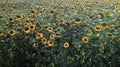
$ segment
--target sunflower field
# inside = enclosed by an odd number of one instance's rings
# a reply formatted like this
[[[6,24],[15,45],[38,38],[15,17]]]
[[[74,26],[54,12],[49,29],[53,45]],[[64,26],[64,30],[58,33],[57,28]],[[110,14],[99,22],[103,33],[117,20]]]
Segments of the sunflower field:
[[[120,66],[120,12],[120,0],[0,0],[0,67],[116,67]]]

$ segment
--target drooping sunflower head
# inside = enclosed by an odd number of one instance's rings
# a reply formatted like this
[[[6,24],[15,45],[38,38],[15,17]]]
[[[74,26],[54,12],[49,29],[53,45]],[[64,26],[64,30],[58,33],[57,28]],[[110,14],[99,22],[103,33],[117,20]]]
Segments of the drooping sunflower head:
[[[8,34],[11,36],[15,35],[16,31],[15,33],[15,30],[12,30],[8,31]]]
[[[47,43],[47,39],[46,38],[42,38],[41,40],[42,44],[46,45],[45,44]]]
[[[64,48],[68,48],[69,47],[69,43],[67,42],[66,41],[63,45]]]
[[[86,36],[82,38],[82,42],[84,43],[88,43],[89,41],[88,36],[87,38]]]
[[[53,40],[48,40],[47,44],[49,45],[47,46],[53,46],[54,44]]]

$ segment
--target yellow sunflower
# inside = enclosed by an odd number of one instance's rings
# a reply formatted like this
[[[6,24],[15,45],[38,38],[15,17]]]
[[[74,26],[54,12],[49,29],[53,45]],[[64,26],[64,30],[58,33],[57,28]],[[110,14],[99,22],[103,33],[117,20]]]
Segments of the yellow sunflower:
[[[32,14],[35,14],[35,10],[31,9],[33,10],[30,10],[31,15]]]
[[[75,45],[74,47],[78,49],[82,46],[80,45]]]
[[[33,47],[35,47],[39,45],[37,43],[33,43]]]
[[[16,32],[19,33],[23,30],[20,29],[17,29]]]
[[[29,26],[30,30],[35,30],[35,26],[36,25],[32,24]]]
[[[45,11],[46,9],[46,7],[44,5],[42,8],[42,11]]]
[[[64,48],[68,48],[69,47],[69,43],[67,42],[65,42],[63,46]]]
[[[45,44],[47,43],[47,39],[46,38],[42,38],[41,40],[42,44],[46,45]]]
[[[25,33],[29,33],[30,32],[30,28],[28,27],[27,26],[24,30]]]
[[[3,36],[3,32],[1,30],[0,32],[0,36]]]
[[[101,26],[101,28],[105,28],[103,29],[108,28],[108,24],[106,23],[102,23]]]
[[[53,46],[54,44],[53,40],[48,40],[47,44],[49,45],[47,46]]]
[[[112,38],[113,38],[113,36],[110,32],[109,34],[108,32],[107,37]]]
[[[101,27],[99,26],[97,26],[93,29],[97,32],[100,32],[101,31]]]
[[[57,39],[58,38],[62,38],[62,35],[60,34],[56,34]]]
[[[79,2],[79,0],[75,0],[75,2]]]
[[[78,18],[74,20],[75,25],[76,24],[79,24],[83,21]]]
[[[3,20],[5,18],[2,16],[0,16],[0,20]]]
[[[113,28],[114,28],[118,25],[116,23],[112,23],[111,26]]]
[[[53,32],[53,28],[51,27],[47,27],[47,29],[49,32]]]
[[[119,5],[114,5],[114,8],[117,9],[119,8]]]
[[[41,39],[43,37],[43,33],[42,32],[38,32],[36,36],[36,39]]]
[[[118,14],[120,14],[120,10],[118,10]]]
[[[84,43],[88,43],[89,41],[88,36],[87,38],[86,36],[82,38],[82,42]]]
[[[54,12],[52,9],[50,12],[51,15],[55,13]]]
[[[19,15],[17,15],[16,18],[16,20],[22,20],[22,17]]]
[[[55,35],[54,34],[50,34],[50,39],[54,39],[55,37]]]
[[[15,33],[15,30],[11,30],[7,33],[11,36],[15,35],[16,31]]]
[[[13,24],[14,23],[14,19],[13,18],[9,18],[9,21]]]

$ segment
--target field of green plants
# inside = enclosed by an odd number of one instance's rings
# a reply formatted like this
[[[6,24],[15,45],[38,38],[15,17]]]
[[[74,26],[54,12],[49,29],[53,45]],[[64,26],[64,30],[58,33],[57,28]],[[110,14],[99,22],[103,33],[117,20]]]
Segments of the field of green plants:
[[[118,0],[17,0],[19,1],[12,0],[8,0],[4,1],[0,0],[0,67],[116,67],[120,65],[120,1]]]

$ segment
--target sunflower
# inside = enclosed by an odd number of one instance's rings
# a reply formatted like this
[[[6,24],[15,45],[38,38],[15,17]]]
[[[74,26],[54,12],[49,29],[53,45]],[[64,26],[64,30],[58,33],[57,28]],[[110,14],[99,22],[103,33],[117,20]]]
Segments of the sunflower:
[[[14,23],[14,19],[13,18],[9,18],[9,21],[13,24]]]
[[[5,7],[4,9],[3,7],[2,12],[6,11]]]
[[[11,36],[15,35],[16,31],[15,33],[15,30],[11,30],[7,33]]]
[[[105,28],[103,29],[108,28],[108,24],[107,23],[102,23],[101,26],[100,24],[101,28]]]
[[[50,34],[50,39],[54,39],[55,37],[55,35],[54,34]]]
[[[45,44],[47,43],[47,39],[46,38],[42,38],[41,40],[42,44],[46,45]]]
[[[75,45],[74,47],[78,49],[82,46],[80,45]]]
[[[3,32],[1,30],[0,32],[0,36],[3,36]]]
[[[57,25],[57,22],[55,21],[52,22],[53,25]]]
[[[75,0],[75,2],[79,2],[79,0]]]
[[[47,29],[49,32],[53,32],[53,28],[51,27],[47,27]]]
[[[20,29],[17,29],[16,32],[19,33],[23,30]]]
[[[0,20],[3,20],[5,18],[2,16],[0,16]]]
[[[65,42],[63,46],[64,48],[68,48],[69,47],[69,43],[67,42]]]
[[[25,23],[28,24],[29,24],[29,20],[25,20]]]
[[[36,36],[36,39],[41,39],[43,37],[43,33],[42,32],[38,32]]]
[[[39,45],[37,43],[33,43],[32,46],[35,47]]]
[[[89,41],[88,36],[87,38],[86,36],[82,38],[82,42],[84,43],[88,43]]]
[[[22,17],[19,15],[17,15],[16,18],[16,20],[22,20]]]
[[[30,30],[35,30],[35,26],[36,25],[32,24],[29,26]]]
[[[110,32],[109,34],[108,32],[107,37],[112,38],[113,38],[113,36]]]
[[[39,23],[35,23],[35,26],[40,27],[40,24]]]
[[[75,25],[76,24],[79,24],[83,21],[78,18],[74,20]]]
[[[93,29],[97,32],[100,32],[101,31],[101,27],[99,26],[97,26]]]
[[[104,14],[100,13],[97,15],[99,18],[103,17],[103,15]]]
[[[51,15],[55,13],[54,12],[52,9],[50,12]]]
[[[106,44],[106,41],[104,40],[100,40],[100,44]]]
[[[30,10],[31,15],[32,14],[35,14],[35,10],[31,9],[33,10]]]
[[[27,26],[24,30],[25,33],[29,33],[30,32],[30,28],[28,27]]]
[[[56,34],[57,39],[58,38],[62,38],[62,35],[60,34]]]
[[[74,8],[76,7],[71,7],[72,10],[76,9]]]
[[[118,9],[119,5],[114,5],[114,8],[117,9]]]
[[[47,30],[48,26],[46,26],[42,29],[45,31]]]
[[[47,8],[43,6],[42,9],[42,11],[45,11],[46,9]]]
[[[48,40],[47,44],[49,45],[47,46],[53,46],[54,44],[53,40]]]
[[[120,14],[120,10],[118,10],[118,14]]]
[[[113,28],[114,28],[118,25],[116,23],[112,23],[111,26]]]

